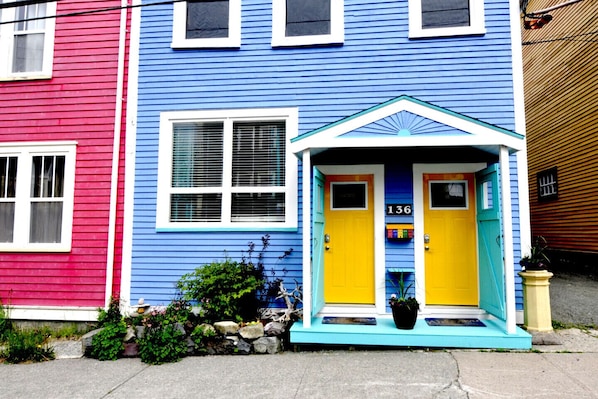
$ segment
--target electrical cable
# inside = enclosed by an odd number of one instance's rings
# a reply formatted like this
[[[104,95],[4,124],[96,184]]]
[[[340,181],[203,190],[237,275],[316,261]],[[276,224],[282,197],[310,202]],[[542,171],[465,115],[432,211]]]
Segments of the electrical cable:
[[[79,16],[113,11],[125,9],[130,9],[153,6],[160,5],[168,5],[187,0],[167,0],[165,1],[160,1],[151,3],[134,5],[120,6],[109,7],[82,11],[63,14],[58,14],[51,16],[36,17],[32,18],[27,18],[19,20],[0,22],[0,25],[17,23],[33,21],[38,20],[43,20],[53,18],[57,18]],[[42,0],[24,0],[27,1],[37,1],[39,5],[39,3],[47,3],[52,1]],[[6,3],[9,4],[15,4],[13,3]]]
[[[587,42],[591,43],[598,42],[598,38],[594,40],[595,39],[587,40],[575,40],[575,38],[581,37],[583,36],[594,35],[598,34],[598,31],[594,31],[592,32],[584,33],[575,35],[567,36],[561,38],[547,39],[543,40],[531,41],[522,42],[522,45],[527,45],[543,43],[547,43],[559,41],[568,41]]]

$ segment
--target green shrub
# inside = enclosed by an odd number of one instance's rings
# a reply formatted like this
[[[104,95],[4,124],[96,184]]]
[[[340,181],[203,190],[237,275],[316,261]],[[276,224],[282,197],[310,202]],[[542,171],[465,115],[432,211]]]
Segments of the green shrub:
[[[143,318],[142,323],[144,330],[142,337],[138,338],[137,342],[139,346],[139,354],[142,361],[149,364],[160,364],[178,361],[187,354],[187,344],[185,338],[185,334],[184,326],[188,319],[190,314],[190,307],[186,301],[182,300],[175,300],[164,310],[154,310],[148,315]]]
[[[6,339],[7,348],[5,351],[6,360],[8,363],[37,362],[51,360],[55,358],[54,349],[49,346],[47,341],[48,337],[38,330],[13,330],[8,333]]]
[[[125,322],[121,320],[122,321],[106,323],[98,333],[92,338],[91,357],[95,358],[102,361],[107,360],[117,360],[124,351],[124,344],[123,339],[126,334],[127,326]]]
[[[207,353],[207,345],[211,339],[212,340],[218,336],[213,326],[206,324],[202,324],[195,326],[190,336],[192,340],[195,345],[195,349],[197,353]]]
[[[107,310],[102,308],[99,309],[98,318],[98,328],[100,328],[107,324],[118,324],[122,319],[122,315],[120,311],[120,300],[117,298],[113,298],[111,297],[109,305]]]
[[[259,305],[257,294],[264,286],[263,272],[246,263],[238,262],[227,259],[221,262],[213,262],[197,269],[193,272],[185,275],[178,281],[177,286],[186,299],[196,301],[201,305],[202,315],[209,322],[227,319],[238,321],[255,319]]]
[[[123,339],[126,334],[127,326],[122,317],[120,310],[120,303],[119,299],[112,298],[107,310],[99,309],[98,320],[98,327],[103,329],[92,338],[92,342],[90,356],[99,360],[114,360],[118,359],[124,350],[124,344]]]

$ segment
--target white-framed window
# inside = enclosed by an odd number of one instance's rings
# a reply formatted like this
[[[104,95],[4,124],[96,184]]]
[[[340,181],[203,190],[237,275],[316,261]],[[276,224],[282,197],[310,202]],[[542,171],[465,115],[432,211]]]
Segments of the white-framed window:
[[[558,199],[558,171],[556,166],[551,168],[537,173],[537,179],[538,199],[541,201],[545,201]]]
[[[409,0],[408,4],[409,8],[409,38],[415,38],[434,37],[468,35],[485,34],[484,0]]]
[[[289,140],[298,133],[298,113],[296,108],[275,108],[271,109],[199,111],[162,112],[160,122],[159,154],[156,228],[160,231],[198,229],[253,229],[257,228],[284,229],[297,227],[297,160],[288,149]]]
[[[47,2],[49,3],[32,4],[15,7],[9,7],[0,9],[0,59],[0,80],[38,79],[50,78],[52,73],[52,66],[54,46],[54,39],[56,2]],[[0,0],[0,4],[10,4],[15,0]]]
[[[70,251],[71,246],[76,147],[75,142],[60,142],[56,143],[0,143],[0,251],[39,252],[37,251],[59,252]]]
[[[172,48],[238,48],[241,44],[241,0],[194,0],[174,3]]]
[[[344,5],[343,0],[273,0],[272,7],[272,46],[298,46],[332,44],[342,44],[344,40]]]

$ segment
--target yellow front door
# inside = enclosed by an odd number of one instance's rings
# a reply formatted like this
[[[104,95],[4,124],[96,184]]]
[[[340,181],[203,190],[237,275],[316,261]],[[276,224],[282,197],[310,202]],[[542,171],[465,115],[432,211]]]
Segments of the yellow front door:
[[[449,174],[424,174],[423,178],[425,267],[425,289],[426,305],[459,305],[478,306],[478,285],[474,181],[474,175],[469,173],[451,173]]]
[[[373,304],[375,300],[374,293],[374,205],[373,175],[334,175],[326,176],[325,191],[325,233],[324,266],[324,299],[326,303],[335,304]]]

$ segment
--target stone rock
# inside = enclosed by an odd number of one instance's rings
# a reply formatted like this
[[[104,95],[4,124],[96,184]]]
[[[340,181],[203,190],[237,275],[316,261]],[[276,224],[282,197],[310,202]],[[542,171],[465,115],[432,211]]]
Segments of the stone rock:
[[[226,355],[233,354],[236,346],[231,340],[227,339],[219,339],[215,340],[212,340],[208,342],[205,349],[208,355]]]
[[[81,341],[82,346],[82,350],[85,356],[89,356],[91,352],[92,343],[93,337],[103,330],[103,328],[99,328],[101,329],[96,329],[89,332],[82,336]]]
[[[130,325],[127,329],[126,336],[125,334],[124,341],[126,343],[132,342],[134,341],[136,337],[136,333],[135,329],[131,326]]]
[[[214,323],[214,327],[219,334],[224,335],[232,335],[236,334],[239,330],[239,325],[236,323],[232,321],[222,321]]]
[[[136,330],[135,334],[138,339],[142,339],[144,336],[145,331],[145,327],[143,326],[136,326],[135,329]]]
[[[252,345],[246,341],[242,339],[241,339],[237,342],[236,346],[236,350],[237,349],[235,353],[241,355],[248,355],[250,354],[252,349]]]
[[[281,335],[285,332],[286,328],[285,324],[284,324],[280,322],[273,321],[268,323],[267,323],[264,328],[265,334],[268,336],[277,336]]]
[[[277,337],[261,337],[253,342],[253,346],[255,353],[264,354],[273,354],[277,353],[281,351],[281,340]]]
[[[256,323],[254,324],[250,324],[243,327],[239,329],[239,334],[243,339],[251,340],[259,338],[264,336],[264,327],[262,323]]]

